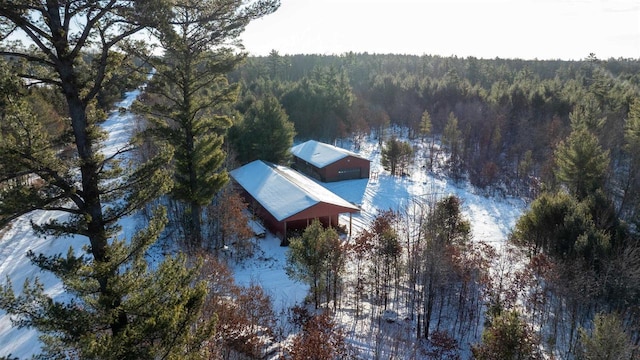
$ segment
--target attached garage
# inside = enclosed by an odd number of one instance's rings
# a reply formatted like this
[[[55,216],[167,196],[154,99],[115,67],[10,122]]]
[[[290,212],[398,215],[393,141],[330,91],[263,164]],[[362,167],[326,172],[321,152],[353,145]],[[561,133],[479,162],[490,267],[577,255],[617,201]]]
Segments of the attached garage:
[[[331,145],[311,140],[295,146],[291,149],[294,160],[293,167],[298,170],[312,177],[324,182],[329,182],[356,179],[368,178],[370,170],[370,161],[350,151]]]
[[[287,167],[267,163],[260,160],[256,160],[230,172],[231,176],[242,188],[248,201],[252,204],[256,214],[262,218],[267,228],[284,239],[288,231],[305,229],[314,219],[320,220],[324,225],[337,227],[339,223],[339,214],[347,213],[351,214],[359,212],[359,208],[333,193],[311,179],[296,171]],[[348,224],[350,233],[352,224]]]

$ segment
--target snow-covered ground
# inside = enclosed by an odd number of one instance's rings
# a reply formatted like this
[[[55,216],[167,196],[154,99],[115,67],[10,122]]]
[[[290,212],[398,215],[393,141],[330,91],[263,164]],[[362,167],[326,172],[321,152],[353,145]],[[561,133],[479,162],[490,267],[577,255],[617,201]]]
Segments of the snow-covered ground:
[[[411,177],[393,177],[383,170],[380,164],[380,150],[375,139],[361,143],[357,151],[350,148],[348,142],[341,145],[372,161],[372,172],[377,175],[371,179],[354,180],[324,184],[328,189],[361,208],[361,213],[353,215],[352,221],[354,234],[367,227],[379,211],[391,209],[401,209],[415,199],[428,196],[441,197],[453,193],[463,200],[463,213],[471,221],[473,238],[493,244],[498,247],[504,242],[526,205],[521,199],[485,196],[466,183],[457,184],[443,177],[435,176],[419,166],[412,168]],[[80,238],[40,238],[34,235],[29,222],[43,222],[60,214],[35,212],[13,222],[10,228],[2,231],[0,239],[0,279],[10,278],[17,292],[27,278],[39,277],[48,293],[55,295],[63,293],[60,281],[48,273],[43,273],[29,262],[25,255],[28,250],[49,254],[66,253],[70,245],[79,250],[87,241]],[[254,258],[232,265],[237,283],[241,285],[260,284],[272,297],[275,308],[279,311],[301,303],[307,294],[308,288],[289,279],[284,270],[287,249],[280,246],[280,240],[268,233],[265,238],[257,240],[259,247]],[[10,355],[26,359],[39,351],[40,347],[36,332],[28,329],[16,329],[7,314],[0,312],[0,356]],[[135,123],[130,113],[114,111],[103,125],[110,136],[104,148],[105,154],[112,154],[125,146]],[[139,94],[137,90],[127,94],[125,99],[115,107],[128,107]],[[128,237],[135,229],[135,223],[129,219],[123,225],[124,237]],[[341,218],[342,224],[348,225],[348,216]]]
[[[392,176],[381,167],[380,160],[380,150],[374,138],[359,147],[357,151],[349,149],[372,161],[371,172],[376,174],[375,178],[343,181],[321,184],[346,200],[361,207],[361,212],[352,215],[352,226],[354,235],[367,228],[378,212],[391,209],[396,210],[402,209],[408,204],[416,199],[433,196],[437,199],[450,194],[456,195],[462,200],[464,216],[471,221],[473,239],[492,244],[499,249],[506,240],[509,233],[527,205],[522,199],[507,197],[489,197],[482,194],[466,182],[458,184],[446,178],[436,176],[419,166],[414,167],[410,177],[402,177]],[[280,241],[268,233],[266,238],[260,241],[261,247],[256,258],[240,263],[234,267],[237,282],[242,285],[259,282],[274,298],[274,304],[278,311],[282,305],[289,307],[303,300],[307,290],[306,286],[292,282],[283,271],[286,260],[286,248],[279,247]],[[349,216],[345,215],[340,218],[341,225],[349,226]]]
[[[465,182],[456,183],[447,178],[428,171],[420,165],[425,163],[424,151],[417,144],[418,154],[416,164],[409,170],[410,176],[402,177],[392,176],[381,167],[380,160],[380,149],[375,139],[371,138],[359,145],[357,150],[346,142],[341,145],[372,161],[371,170],[373,176],[369,179],[353,180],[321,184],[346,200],[361,207],[361,212],[351,216],[353,236],[368,228],[378,212],[391,209],[400,211],[415,203],[420,203],[424,200],[437,200],[451,194],[458,196],[462,201],[463,215],[471,221],[473,241],[481,241],[493,245],[499,253],[514,225],[526,207],[526,203],[522,199],[498,196],[487,196]],[[286,249],[279,246],[280,241],[268,233],[266,238],[259,241],[260,246],[257,256],[234,266],[236,280],[239,285],[259,284],[272,296],[276,314],[286,314],[286,309],[296,305],[301,305],[308,293],[307,285],[294,282],[288,278],[284,270],[286,263]],[[364,334],[372,331],[366,323],[354,321],[351,310],[343,309],[338,316],[347,333],[348,340],[364,358],[391,355],[379,347],[396,346]],[[400,328],[403,335],[396,335],[411,340],[412,327]],[[349,226],[349,215],[343,215],[340,220],[341,225]],[[463,353],[468,354],[470,343],[461,344]]]

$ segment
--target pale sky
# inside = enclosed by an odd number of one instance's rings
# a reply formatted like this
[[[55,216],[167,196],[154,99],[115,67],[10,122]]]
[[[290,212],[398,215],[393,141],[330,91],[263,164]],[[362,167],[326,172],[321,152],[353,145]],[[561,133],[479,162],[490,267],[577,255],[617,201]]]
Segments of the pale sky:
[[[378,0],[281,0],[281,6],[275,13],[250,23],[242,37],[246,50],[253,55],[266,55],[273,49],[282,54],[342,54],[349,51],[359,52],[449,56],[489,58],[554,59],[577,60],[586,58],[591,52],[601,59],[622,57],[640,59],[640,0]]]

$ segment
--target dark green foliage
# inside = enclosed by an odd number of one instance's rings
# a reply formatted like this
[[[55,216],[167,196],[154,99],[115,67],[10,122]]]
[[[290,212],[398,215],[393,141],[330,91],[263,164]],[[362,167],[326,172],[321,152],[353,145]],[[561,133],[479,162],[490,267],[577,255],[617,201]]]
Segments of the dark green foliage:
[[[61,358],[74,355],[84,359],[141,359],[164,358],[176,359],[205,357],[205,344],[212,336],[215,323],[212,319],[201,321],[196,329],[192,326],[199,318],[207,292],[206,283],[196,281],[199,274],[199,265],[189,264],[185,256],[168,257],[153,270],[148,268],[145,252],[163,229],[167,218],[162,210],[155,217],[145,230],[138,233],[130,242],[116,241],[110,244],[107,262],[97,263],[85,255],[76,256],[71,248],[65,256],[60,255],[49,257],[31,255],[32,261],[42,269],[52,272],[61,279],[70,300],[57,301],[44,294],[42,285],[37,280],[25,282],[23,295],[15,296],[10,282],[0,287],[0,308],[16,316],[15,324],[20,327],[34,327],[40,331],[44,347],[44,354],[48,358]],[[106,272],[111,274],[108,289],[110,300],[100,291],[100,282]],[[121,316],[126,316],[127,320],[117,332],[108,325]],[[119,306],[111,307],[103,302],[117,300]]]
[[[471,230],[471,226],[470,222],[462,217],[461,208],[461,202],[459,198],[453,195],[442,199],[436,203],[435,208],[426,225],[428,232],[434,237],[429,240],[442,245],[464,245],[470,238]]]
[[[345,136],[349,134],[349,125],[347,121],[348,110],[354,100],[347,72],[331,67],[327,68],[315,68],[308,76],[304,78],[289,91],[281,97],[281,101],[290,119],[294,124],[299,135],[304,138],[314,138],[332,140],[339,136]]]
[[[459,128],[458,119],[453,112],[450,113],[442,135],[442,144],[448,151],[450,156],[448,164],[454,177],[457,178],[460,176],[462,161],[462,133]]]
[[[451,162],[446,165],[455,178],[467,177],[474,185],[482,187],[499,186],[507,192],[534,198],[539,191],[541,182],[549,183],[555,180],[552,163],[556,145],[572,131],[572,119],[586,118],[603,151],[609,151],[610,163],[607,192],[625,198],[617,199],[626,220],[635,218],[631,198],[637,199],[638,186],[629,186],[629,173],[626,168],[629,155],[621,151],[626,116],[640,85],[640,62],[633,59],[562,61],[456,58],[436,56],[384,55],[350,53],[339,56],[305,55],[276,55],[250,58],[233,76],[244,83],[247,97],[260,97],[265,93],[273,93],[281,100],[300,137],[324,138],[328,140],[346,136],[351,132],[374,131],[383,146],[383,134],[390,125],[408,128],[410,137],[420,136],[420,124],[425,110],[430,116],[432,137],[440,139]],[[332,85],[317,75],[331,71],[318,69],[333,69],[336,74],[345,73],[351,89],[352,105],[346,109],[346,117],[332,117],[327,94],[340,94],[341,90],[327,91]],[[452,113],[457,120],[457,127],[451,126],[445,131]],[[429,164],[438,167],[437,158],[431,157]]]
[[[314,302],[316,309],[320,306],[322,294],[330,287],[337,292],[337,287],[344,265],[344,255],[338,234],[333,228],[324,228],[318,220],[314,220],[305,230],[302,236],[290,240],[287,256],[287,264],[286,271],[288,276],[296,280],[309,284],[313,295]]]
[[[516,243],[530,247],[534,253],[541,252],[550,255],[558,260],[568,260],[580,258],[592,264],[610,252],[611,235],[595,225],[588,202],[579,202],[566,193],[559,193],[544,193],[533,202],[529,211],[524,214],[517,222],[513,236]]]
[[[619,172],[626,175],[621,182],[622,193],[623,195],[620,200],[620,214],[631,222],[635,223],[636,226],[640,226],[640,129],[640,97],[636,97],[630,107],[624,129],[624,137],[625,143],[623,149],[627,157],[625,171]]]
[[[96,96],[125,59],[121,56],[116,56],[114,50],[129,36],[143,29],[149,19],[163,11],[162,1],[149,1],[150,9],[143,18],[135,10],[135,4],[130,2],[114,2],[102,4],[86,1],[73,2],[73,11],[64,11],[66,5],[58,2],[38,3],[27,1],[0,2],[1,39],[15,27],[22,29],[35,45],[29,48],[18,46],[12,47],[3,45],[1,53],[25,62],[12,62],[12,72],[30,83],[41,83],[58,92],[65,101],[64,108],[68,126],[54,138],[48,139],[35,128],[23,133],[14,132],[14,136],[21,136],[15,144],[27,144],[38,137],[40,143],[48,142],[50,146],[27,152],[8,143],[7,156],[0,160],[3,173],[0,179],[4,184],[21,181],[26,178],[35,181],[21,184],[30,201],[15,204],[0,216],[6,219],[37,209],[61,210],[71,214],[69,221],[44,224],[41,229],[57,234],[78,234],[88,236],[92,254],[97,262],[106,261],[108,239],[113,233],[117,219],[138,209],[150,199],[167,190],[166,173],[157,165],[163,161],[151,162],[144,172],[132,174],[124,170],[114,157],[106,158],[100,153],[101,141],[107,136],[98,126],[105,118],[105,114],[96,107]],[[68,144],[73,155],[63,159],[53,159],[51,153],[64,149]],[[107,274],[101,281],[101,291],[106,291]],[[166,161],[170,155],[163,151],[160,155]],[[131,147],[118,150],[122,153],[129,151]],[[31,115],[22,112],[19,118]],[[112,201],[126,198],[131,201]],[[16,157],[21,157],[22,161],[16,163]],[[87,56],[90,47],[92,57]],[[50,17],[50,13],[61,16]]]
[[[111,110],[113,104],[121,99],[126,91],[135,90],[146,78],[146,73],[151,70],[149,68],[143,69],[137,64],[141,61],[132,57],[133,53],[117,52],[113,51],[110,55],[110,62],[117,64],[112,73],[111,72],[96,96],[97,106],[105,111]]]
[[[381,154],[382,155],[381,162],[384,168],[389,171],[393,175],[404,175],[409,165],[411,164],[413,156],[413,150],[411,146],[408,142],[398,140],[394,137],[386,142]]]
[[[514,310],[499,315],[493,318],[487,328],[483,331],[482,338],[482,342],[472,348],[473,358],[480,360],[534,360],[543,358],[538,348],[538,341],[518,312]]]
[[[624,331],[623,322],[617,314],[604,314],[600,313],[595,315],[591,332],[583,328],[580,329],[580,347],[577,354],[578,359],[591,360],[630,360],[638,357],[640,350],[637,346],[634,346],[629,334]]]
[[[174,186],[170,196],[187,205],[189,222],[186,231],[189,246],[196,248],[202,245],[202,207],[210,202],[228,180],[228,175],[223,166],[226,155],[222,148],[226,131],[232,124],[232,104],[237,100],[238,84],[229,84],[226,75],[244,59],[244,54],[233,52],[232,41],[239,36],[250,21],[275,11],[278,5],[277,1],[267,1],[246,5],[242,2],[230,1],[179,1],[175,3],[168,24],[158,23],[154,32],[164,52],[163,57],[154,57],[147,59],[157,72],[148,91],[155,96],[140,107],[138,111],[148,114],[153,123],[152,131],[175,149],[174,174]]]
[[[557,166],[556,177],[560,183],[566,185],[570,193],[580,201],[597,190],[603,188],[609,163],[609,152],[602,149],[596,137],[585,128],[581,127],[572,132],[566,141],[561,143],[555,151],[555,159]]]
[[[244,164],[258,159],[277,164],[285,164],[291,157],[290,151],[295,133],[294,125],[289,121],[287,116],[277,99],[273,96],[268,96],[263,100],[255,101],[246,112],[242,121],[230,129],[229,137],[237,152],[237,159]]]
[[[432,133],[432,124],[431,117],[428,111],[425,110],[422,115],[419,128],[419,133],[423,138],[424,140],[424,136],[429,135]]]

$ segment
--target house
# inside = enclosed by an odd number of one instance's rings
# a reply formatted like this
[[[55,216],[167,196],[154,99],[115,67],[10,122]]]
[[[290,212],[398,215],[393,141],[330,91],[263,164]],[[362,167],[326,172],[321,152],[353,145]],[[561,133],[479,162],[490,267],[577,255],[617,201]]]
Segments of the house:
[[[293,163],[292,167],[312,177],[325,182],[339,181],[343,180],[369,178],[370,168],[370,161],[350,151],[331,145],[311,140],[295,146],[291,149],[293,156]]]
[[[290,168],[256,160],[230,172],[230,176],[243,188],[245,197],[258,216],[262,218],[266,227],[274,233],[285,239],[288,231],[305,229],[315,218],[319,220],[326,226],[338,226],[339,214],[347,213],[352,214],[360,211],[358,207],[343,199],[304,175]],[[351,224],[349,224],[349,232],[351,232]]]

